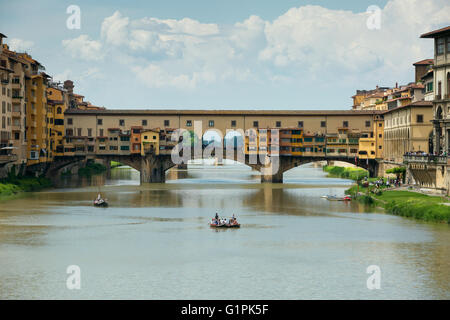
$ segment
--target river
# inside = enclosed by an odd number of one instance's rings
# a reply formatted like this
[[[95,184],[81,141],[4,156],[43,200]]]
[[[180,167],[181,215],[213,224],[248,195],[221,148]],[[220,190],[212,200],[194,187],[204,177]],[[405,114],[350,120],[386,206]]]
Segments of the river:
[[[284,184],[260,184],[258,173],[243,165],[210,166],[198,164],[189,166],[188,170],[169,170],[166,184],[139,185],[139,173],[128,167],[115,168],[108,177],[101,175],[90,179],[66,178],[57,188],[35,193],[27,193],[0,203],[0,299],[308,299],[450,299],[450,226],[431,224],[385,214],[357,203],[330,202],[319,197],[326,194],[342,195],[352,182],[344,179],[327,178],[319,167],[305,165],[285,173]],[[240,229],[212,230],[207,223],[216,212],[228,216],[235,214],[242,225]],[[80,269],[81,289],[69,290],[66,285],[68,265],[77,265]],[[366,272],[371,264],[380,268],[380,289],[369,290],[366,282],[371,275]],[[100,190],[110,200],[110,208],[94,208],[91,203]]]

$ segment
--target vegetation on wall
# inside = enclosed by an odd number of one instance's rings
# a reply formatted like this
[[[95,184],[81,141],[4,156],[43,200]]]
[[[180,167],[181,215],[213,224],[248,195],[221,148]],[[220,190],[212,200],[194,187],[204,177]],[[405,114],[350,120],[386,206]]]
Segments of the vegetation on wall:
[[[100,174],[107,170],[106,166],[102,165],[102,164],[91,161],[89,161],[86,165],[85,167],[79,168],[78,173],[78,175],[82,176],[91,177],[89,176]]]

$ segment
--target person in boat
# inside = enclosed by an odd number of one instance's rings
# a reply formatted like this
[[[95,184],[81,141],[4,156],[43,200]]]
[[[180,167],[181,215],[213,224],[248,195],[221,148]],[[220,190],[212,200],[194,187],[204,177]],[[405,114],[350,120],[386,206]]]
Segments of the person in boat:
[[[101,200],[101,194],[99,193],[97,197],[97,201]]]
[[[217,211],[215,215],[215,220],[218,221],[219,221],[219,217]]]

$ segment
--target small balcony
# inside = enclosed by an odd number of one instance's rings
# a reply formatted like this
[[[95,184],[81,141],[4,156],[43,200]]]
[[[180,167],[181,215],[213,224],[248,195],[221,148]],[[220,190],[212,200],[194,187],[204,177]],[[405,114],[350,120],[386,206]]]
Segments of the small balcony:
[[[6,155],[0,155],[0,164],[3,164],[11,162],[17,161],[18,158],[17,155],[13,154],[8,154]]]
[[[11,113],[12,118],[20,118],[21,116],[21,111],[12,111],[12,115]]]
[[[12,124],[11,129],[13,131],[19,131],[21,130],[21,126],[18,124]]]
[[[424,155],[410,155],[406,154],[403,158],[404,163],[414,163],[431,164],[446,165],[448,162],[450,158],[447,156]]]
[[[21,104],[23,97],[18,95],[14,96],[12,96],[12,103],[15,104]]]

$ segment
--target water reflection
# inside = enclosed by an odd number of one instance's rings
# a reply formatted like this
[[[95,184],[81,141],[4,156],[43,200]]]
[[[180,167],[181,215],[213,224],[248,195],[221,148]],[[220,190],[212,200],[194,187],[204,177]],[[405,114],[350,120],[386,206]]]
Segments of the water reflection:
[[[189,166],[188,170],[172,170],[167,173],[167,183],[139,185],[139,173],[129,168],[114,168],[110,177],[94,176],[89,179],[74,176],[61,182],[61,187],[43,192],[25,194],[3,203],[0,215],[0,298],[79,298],[256,299],[348,298],[381,299],[450,298],[450,259],[449,250],[450,231],[447,225],[427,224],[370,211],[359,203],[330,202],[319,197],[325,194],[342,194],[351,181],[326,178],[320,169],[307,166],[286,172],[284,184],[260,184],[258,173],[244,166],[205,167],[200,164]],[[243,227],[238,230],[217,230],[208,228],[208,222],[215,212],[229,216],[236,213]],[[71,264],[80,265],[83,273],[83,289],[76,292],[65,289],[66,267]],[[372,264],[380,265],[382,272],[382,290],[369,291],[366,287],[366,267]],[[110,208],[94,208],[91,203],[100,190],[111,202]],[[223,283],[216,274],[232,274],[230,281]]]

